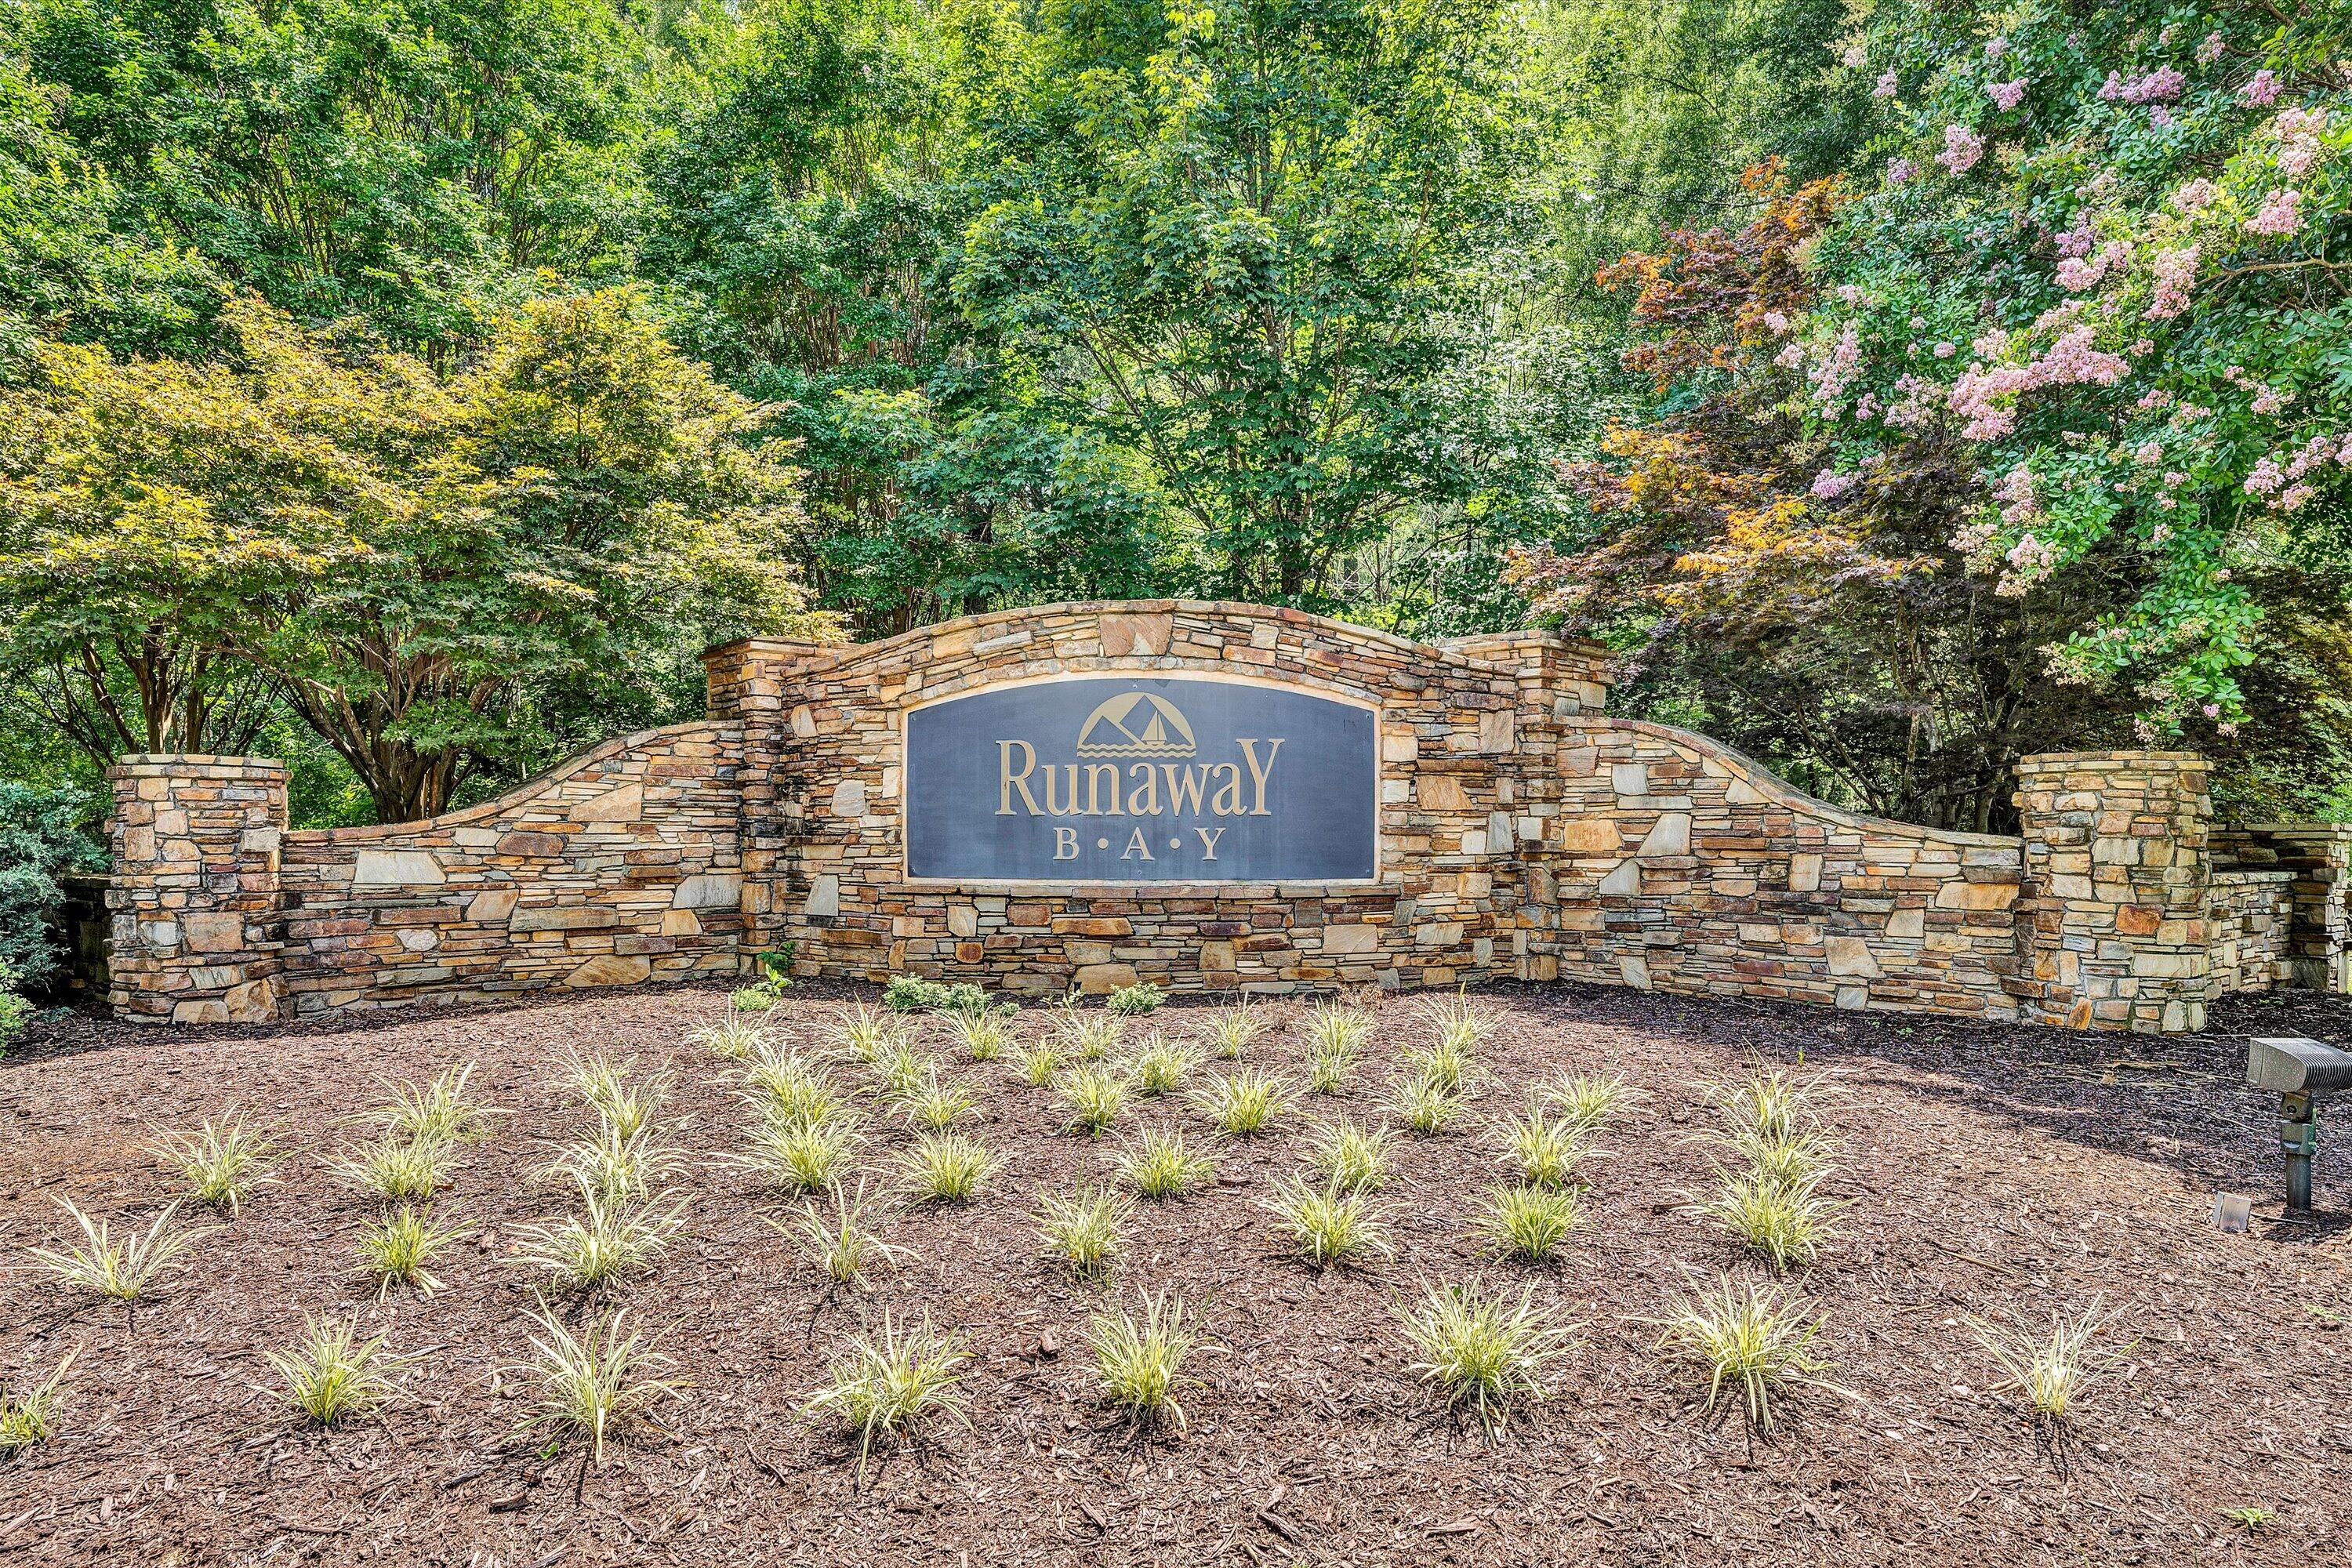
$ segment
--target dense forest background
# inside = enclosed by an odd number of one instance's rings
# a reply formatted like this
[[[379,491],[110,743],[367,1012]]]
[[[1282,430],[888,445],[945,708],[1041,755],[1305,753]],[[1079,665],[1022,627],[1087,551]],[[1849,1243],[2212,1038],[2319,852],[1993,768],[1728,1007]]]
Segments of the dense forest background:
[[[1934,825],[2000,829],[2018,753],[2140,741],[2213,753],[2231,811],[2343,815],[2352,735],[2347,24],[2330,5],[1869,4],[1867,0],[15,0],[0,16],[0,890],[23,905],[89,850],[106,758],[129,751],[266,752],[292,761],[301,825],[422,816],[500,790],[588,741],[699,712],[699,647],[739,633],[869,637],[974,610],[1069,598],[1184,595],[1292,604],[1430,637],[1545,621],[1622,651],[1622,707],[1709,731],[1830,798]]]

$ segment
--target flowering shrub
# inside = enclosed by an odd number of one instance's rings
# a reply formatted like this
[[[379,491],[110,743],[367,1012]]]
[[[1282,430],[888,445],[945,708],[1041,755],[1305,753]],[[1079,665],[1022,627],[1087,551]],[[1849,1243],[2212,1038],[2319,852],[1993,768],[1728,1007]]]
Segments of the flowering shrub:
[[[1849,504],[1841,478],[1896,458],[1907,445],[1957,435],[1981,474],[1981,502],[1953,532],[1952,550],[2012,597],[2075,563],[2103,563],[2140,584],[2137,595],[2049,645],[2049,668],[2063,680],[2132,688],[2144,739],[2208,725],[2226,734],[2242,713],[2239,674],[2254,656],[2261,604],[2243,585],[2247,570],[2321,549],[2340,555],[2352,480],[2352,90],[2345,68],[2352,20],[2343,10],[2216,4],[2006,6],[1992,37],[1976,12],[1915,3],[1880,6],[1840,64],[1875,81],[1885,174],[1839,211],[1801,261],[1814,288],[1786,328],[1738,361],[1736,374],[1788,378],[1789,406],[1831,455],[1806,491],[1816,507]]]

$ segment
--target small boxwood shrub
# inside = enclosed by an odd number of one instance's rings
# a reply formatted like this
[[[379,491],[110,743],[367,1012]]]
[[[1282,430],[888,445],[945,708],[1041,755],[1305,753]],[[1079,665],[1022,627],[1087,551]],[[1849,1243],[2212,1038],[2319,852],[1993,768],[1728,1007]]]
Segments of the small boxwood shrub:
[[[1113,1013],[1128,1016],[1149,1015],[1163,1005],[1168,994],[1160,985],[1147,982],[1118,988],[1110,994],[1107,1005]]]

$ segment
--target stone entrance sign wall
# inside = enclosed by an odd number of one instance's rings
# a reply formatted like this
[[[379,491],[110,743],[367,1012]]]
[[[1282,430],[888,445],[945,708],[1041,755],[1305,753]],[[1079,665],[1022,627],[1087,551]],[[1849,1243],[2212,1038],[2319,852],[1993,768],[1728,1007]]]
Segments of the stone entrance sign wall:
[[[1420,644],[1301,613],[1236,605],[1154,602],[1053,606],[971,618],[855,647],[741,641],[709,653],[709,719],[605,743],[504,798],[425,823],[327,832],[285,831],[283,768],[261,759],[137,757],[116,768],[113,1003],[126,1016],[207,1023],[738,973],[788,943],[803,975],[877,979],[907,971],[1039,996],[1150,980],[1179,990],[1255,994],[1362,984],[1408,987],[1553,978],[2149,1032],[2197,1027],[2210,997],[2233,989],[2344,983],[2346,828],[2212,828],[2200,758],[2131,752],[2027,759],[2021,768],[2021,838],[1946,834],[1853,815],[1808,797],[1703,736],[1605,714],[1604,652],[1533,632]]]

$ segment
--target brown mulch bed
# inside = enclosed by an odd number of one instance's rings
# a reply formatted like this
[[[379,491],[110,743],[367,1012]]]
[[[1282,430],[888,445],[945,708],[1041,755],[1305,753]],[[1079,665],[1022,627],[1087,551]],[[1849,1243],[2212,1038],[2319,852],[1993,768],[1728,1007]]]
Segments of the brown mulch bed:
[[[918,1254],[865,1293],[831,1296],[763,1216],[790,1207],[718,1160],[742,1121],[712,1061],[679,1043],[724,1004],[711,990],[593,996],[265,1031],[143,1031],[76,1016],[42,1026],[0,1070],[0,1384],[21,1389],[79,1347],[58,1440],[0,1466],[0,1568],[15,1562],[564,1563],[1938,1563],[2345,1562],[2352,1534],[2352,1117],[2331,1113],[2315,1216],[2282,1213],[2273,1107],[2236,1084],[2245,1032],[2352,1033],[2352,1005],[2319,998],[2237,1005],[2196,1038],[2088,1037],[1563,986],[1501,992],[1483,1108],[1504,1109],[1559,1066],[1621,1068],[1647,1096],[1602,1137],[1587,1226],[1561,1268],[1526,1271],[1481,1254],[1467,1222],[1497,1167],[1477,1131],[1406,1143],[1384,1197],[1399,1256],[1318,1275],[1276,1252],[1259,1199],[1299,1158],[1298,1125],[1223,1151],[1227,1183],[1187,1201],[1140,1207],[1108,1285],[1074,1284],[1037,1259],[1033,1194],[1108,1173],[1113,1143],[1058,1135],[1053,1099],[977,1063],[951,1068],[983,1094],[982,1137],[1010,1163],[979,1204],[894,1215],[887,1235]],[[654,1273],[609,1295],[655,1329],[691,1389],[603,1467],[533,1428],[510,1369],[528,1348],[534,1279],[508,1257],[518,1227],[566,1206],[528,1174],[581,1120],[551,1063],[565,1045],[677,1061],[693,1205],[688,1232]],[[1833,1072],[1845,1211],[1836,1246],[1800,1282],[1824,1312],[1838,1394],[1797,1393],[1769,1442],[1705,1415],[1689,1375],[1655,1355],[1652,1323],[1689,1279],[1744,1266],[1685,1202],[1709,1184],[1703,1085],[1739,1073],[1750,1053]],[[477,1226],[432,1297],[375,1297],[350,1270],[367,1202],[323,1167],[383,1077],[420,1078],[469,1058],[508,1121],[463,1156],[438,1213]],[[142,1227],[173,1191],[144,1143],[237,1102],[294,1147],[282,1174],[136,1311],[70,1300],[26,1254],[66,1237],[55,1197]],[[1395,1310],[1423,1279],[1518,1286],[1585,1325],[1551,1392],[1491,1442],[1454,1424],[1408,1371]],[[798,1414],[833,1354],[887,1309],[964,1336],[971,1421],[860,1471],[845,1439]],[[2102,1297],[2121,1308],[2129,1347],[2060,1453],[2021,1417],[1958,1322],[1966,1312],[2040,1321]],[[1083,1336],[1095,1309],[1164,1287],[1179,1292],[1208,1335],[1182,1432],[1139,1436],[1097,1406]],[[404,1397],[378,1419],[324,1433],[299,1427],[272,1400],[265,1359],[309,1314],[350,1315],[414,1356]],[[1423,1030],[1412,1001],[1392,998],[1350,1093],[1307,1108],[1379,1115],[1387,1056]],[[846,993],[793,991],[780,1027],[813,1042]],[[1252,1057],[1298,1072],[1297,1007]],[[2216,1231],[2217,1190],[2255,1197],[2249,1235]],[[1122,1127],[1195,1115],[1172,1102],[1129,1110]],[[2248,1534],[2221,1510],[2273,1509],[2272,1527]],[[1181,1035],[1202,1018],[1187,1005],[1153,1021]]]

